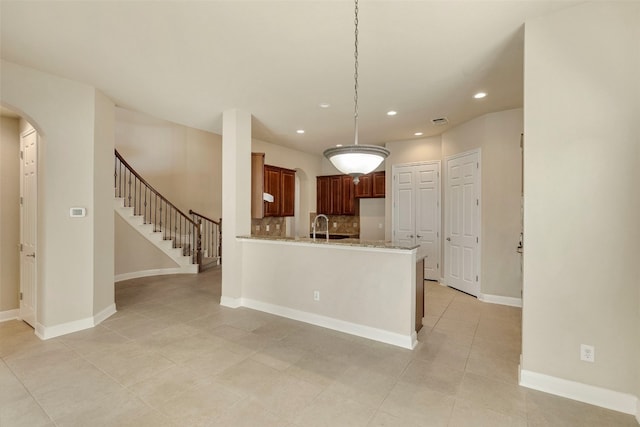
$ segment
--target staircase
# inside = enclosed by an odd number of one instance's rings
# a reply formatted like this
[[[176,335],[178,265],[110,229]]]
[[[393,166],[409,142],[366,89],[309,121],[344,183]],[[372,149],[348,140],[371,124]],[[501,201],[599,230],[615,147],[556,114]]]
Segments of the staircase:
[[[170,269],[170,273],[197,273],[206,267],[221,264],[221,221],[214,221],[200,214],[190,211],[191,217],[185,214],[156,190],[129,165],[115,149],[115,166],[114,177],[115,199],[114,208],[117,213],[138,232],[174,261],[179,267]],[[205,244],[203,257],[203,234]]]

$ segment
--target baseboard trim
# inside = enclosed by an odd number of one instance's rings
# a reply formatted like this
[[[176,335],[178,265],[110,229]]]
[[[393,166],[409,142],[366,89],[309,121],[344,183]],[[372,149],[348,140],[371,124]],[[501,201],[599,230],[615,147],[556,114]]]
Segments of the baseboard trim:
[[[417,335],[415,331],[410,335],[404,335],[384,330],[337,319],[263,302],[245,298],[241,298],[240,302],[242,306],[299,321],[361,337],[409,349],[413,349],[417,344]]]
[[[120,274],[114,276],[114,280],[116,283],[121,281],[138,278],[144,277],[164,275],[191,273],[192,272],[186,271],[180,267],[176,267],[174,268],[152,269],[148,270],[144,270],[126,273]]]
[[[639,415],[640,402],[636,396],[607,389],[551,376],[526,370],[520,369],[520,378],[519,383],[521,386],[533,389],[582,402],[628,414],[633,415],[640,421],[640,413]]]
[[[6,321],[15,320],[19,318],[19,309],[11,309],[13,310],[0,311],[0,323]]]
[[[68,334],[86,329],[92,328],[94,325],[94,321],[93,317],[90,317],[82,319],[51,326],[45,326],[38,322],[36,325],[36,329],[35,333],[40,339],[45,340]]]
[[[502,296],[498,295],[484,294],[480,293],[478,296],[478,300],[488,303],[504,305],[516,307],[522,307],[522,299],[520,298]]]
[[[225,296],[221,296],[220,303],[221,306],[224,306],[230,308],[237,308],[242,306],[241,299],[242,298],[233,298]]]
[[[116,306],[114,302],[93,317],[94,321],[94,326],[99,324],[117,312]]]
[[[639,396],[636,401],[636,416],[635,414],[636,419],[640,425],[640,396]]]
[[[53,326],[45,326],[40,323],[36,323],[35,333],[40,339],[45,340],[91,328],[99,324],[106,319],[117,312],[115,304],[111,304],[94,316]]]

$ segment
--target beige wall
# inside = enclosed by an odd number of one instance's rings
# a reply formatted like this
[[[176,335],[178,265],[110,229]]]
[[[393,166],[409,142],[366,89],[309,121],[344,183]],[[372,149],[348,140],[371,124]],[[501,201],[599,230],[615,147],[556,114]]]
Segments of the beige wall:
[[[442,207],[446,206],[446,157],[479,148],[481,148],[481,262],[480,271],[481,293],[516,298],[521,298],[521,256],[516,252],[521,230],[521,197],[522,165],[520,143],[520,136],[523,130],[523,113],[522,108],[495,113],[487,114],[445,132],[442,136]],[[443,230],[446,230],[446,219],[443,214]],[[442,266],[447,265],[444,259]]]
[[[173,268],[179,267],[174,261],[147,239],[143,236],[117,214],[114,215],[115,259],[115,270],[116,280],[120,275],[125,277],[129,273],[133,273],[154,270]]]
[[[640,3],[594,2],[579,5],[527,23],[525,38],[525,154],[523,355],[522,366],[525,370],[625,393],[640,394],[639,364],[640,356],[639,322],[640,264],[640,190],[639,120],[640,114],[640,61],[638,46],[640,38]],[[595,345],[595,364],[579,361],[580,343]]]
[[[129,164],[158,191],[187,214],[190,209],[215,219],[221,218],[222,212],[222,141],[220,135],[187,127],[152,117],[142,113],[116,108],[116,148]]]
[[[360,199],[360,238],[364,240],[385,240],[385,201],[391,197],[383,198]]]
[[[43,335],[87,327],[97,313],[105,304],[114,308],[113,301],[105,301],[111,291],[101,287],[113,287],[113,265],[96,269],[96,262],[111,263],[109,257],[99,260],[93,257],[96,251],[113,252],[113,239],[104,239],[100,230],[113,228],[113,218],[107,221],[103,215],[96,215],[95,209],[105,205],[107,199],[112,200],[112,191],[98,194],[95,188],[103,188],[103,176],[112,176],[113,168],[94,157],[98,151],[113,143],[104,127],[108,125],[114,107],[92,87],[8,62],[3,60],[0,87],[2,102],[20,114],[37,128],[41,137],[39,148],[37,262],[38,273],[37,286],[38,304],[36,329]],[[87,216],[83,218],[69,218],[69,207],[87,207]],[[97,283],[95,273],[102,272]]]
[[[19,175],[20,171],[19,152],[20,143],[19,130],[19,119],[0,117],[0,312],[11,310],[20,308],[18,296],[20,275],[18,246],[20,241]]]

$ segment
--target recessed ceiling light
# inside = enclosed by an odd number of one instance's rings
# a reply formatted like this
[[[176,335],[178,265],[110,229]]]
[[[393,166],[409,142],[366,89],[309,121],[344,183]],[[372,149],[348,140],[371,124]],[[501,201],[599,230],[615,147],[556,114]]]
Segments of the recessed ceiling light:
[[[320,103],[319,106],[321,108],[329,108],[330,106],[330,104],[328,103]]]
[[[484,92],[478,92],[480,93],[476,93],[474,96],[475,99],[480,99],[485,97],[488,95]]]
[[[341,147],[344,145],[340,144],[336,144],[336,147]]]
[[[303,134],[306,132],[302,129],[300,129],[296,131],[298,134]]]
[[[392,110],[390,112],[389,110],[386,114],[389,116],[394,116],[398,113],[396,111]]]
[[[415,132],[414,135],[417,136],[422,136],[423,134],[423,132]]]

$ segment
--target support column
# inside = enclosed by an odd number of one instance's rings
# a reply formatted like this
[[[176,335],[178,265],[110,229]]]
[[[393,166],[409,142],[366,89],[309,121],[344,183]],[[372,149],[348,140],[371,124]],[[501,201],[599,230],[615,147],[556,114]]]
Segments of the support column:
[[[236,241],[236,236],[249,235],[251,230],[251,114],[234,109],[223,112],[222,167],[222,193],[223,217],[222,237],[224,257],[222,272],[222,292],[220,304],[224,306],[235,308],[240,306],[242,294],[242,262],[241,243]]]

